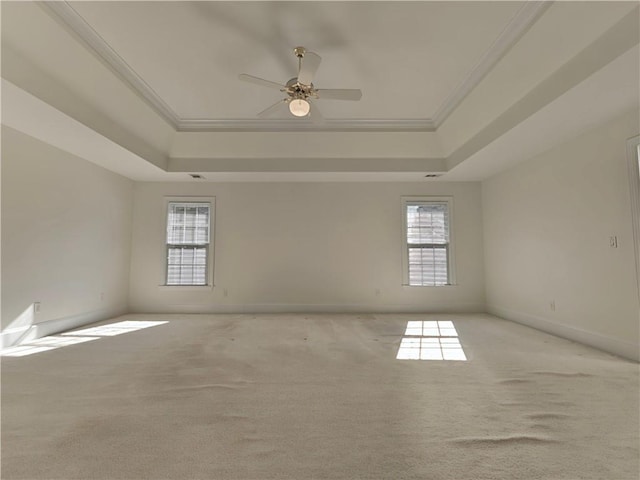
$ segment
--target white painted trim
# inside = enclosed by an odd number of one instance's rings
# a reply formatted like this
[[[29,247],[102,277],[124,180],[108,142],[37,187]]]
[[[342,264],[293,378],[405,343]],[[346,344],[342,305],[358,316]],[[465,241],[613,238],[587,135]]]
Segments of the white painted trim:
[[[402,212],[402,270],[403,274],[402,283],[402,287],[421,288],[437,288],[457,286],[456,280],[454,228],[454,217],[453,196],[401,196]],[[425,286],[409,285],[409,273],[407,243],[407,227],[406,208],[408,203],[416,203],[421,202],[427,203],[431,202],[446,203],[448,207],[449,225],[449,243],[448,254],[449,284],[436,286]]]
[[[310,122],[295,120],[275,120],[235,119],[229,120],[182,118],[163,100],[89,24],[67,1],[39,1],[40,5],[93,52],[136,93],[142,98],[166,121],[178,131],[192,132],[197,131],[297,131],[301,130],[324,131],[417,131],[434,132],[496,64],[517,42],[521,37],[553,2],[549,1],[527,1],[517,12],[480,60],[442,104],[433,118],[420,119],[372,120],[361,119],[347,120],[326,120],[324,125],[318,126]]]
[[[386,157],[312,157],[308,158],[266,157],[243,157],[229,158],[196,157],[189,158],[171,157],[167,171],[174,173],[189,173],[252,172],[303,172],[307,173],[342,172],[414,172],[419,173],[423,176],[427,174],[438,174],[442,175],[446,173],[446,158]]]
[[[71,33],[82,42],[118,76],[137,94],[143,98],[157,113],[176,130],[180,119],[173,110],[117,53],[76,11],[67,1],[40,1],[36,2],[63,25]]]
[[[618,356],[623,357],[640,363],[640,347],[637,343],[624,341],[598,333],[589,331],[571,326],[559,324],[541,317],[521,312],[512,311],[495,305],[487,305],[486,312],[499,317],[508,320],[579,343],[587,345]]]
[[[392,119],[388,120],[370,119],[326,119],[320,125],[305,119],[270,119],[266,120],[254,119],[230,119],[226,120],[206,119],[179,119],[177,128],[178,132],[211,132],[226,131],[230,132],[291,131],[319,131],[332,132],[336,131],[367,132],[371,131],[406,132],[435,132],[435,124],[432,119]]]
[[[181,292],[190,291],[188,292],[197,291],[212,291],[215,286],[210,284],[206,285],[164,285],[162,284],[157,286],[160,291],[172,291]]]
[[[518,11],[483,56],[462,81],[444,101],[433,117],[434,124],[437,129],[461,103],[471,91],[475,89],[484,78],[503,57],[541,16],[553,2],[549,1],[527,1]]]
[[[627,150],[628,172],[630,190],[630,194],[633,232],[634,248],[636,271],[636,278],[638,293],[638,299],[640,303],[640,156],[638,152],[640,145],[640,135],[630,138],[627,142]]]
[[[215,236],[216,230],[215,226],[216,206],[216,196],[164,196],[164,228],[162,241],[165,247],[163,250],[164,254],[163,261],[164,264],[163,275],[158,288],[171,290],[175,289],[179,291],[194,290],[212,290],[214,283],[215,253]],[[209,229],[209,239],[207,265],[207,285],[167,285],[167,259],[166,255],[169,204],[173,202],[188,203],[208,203],[210,206]]]

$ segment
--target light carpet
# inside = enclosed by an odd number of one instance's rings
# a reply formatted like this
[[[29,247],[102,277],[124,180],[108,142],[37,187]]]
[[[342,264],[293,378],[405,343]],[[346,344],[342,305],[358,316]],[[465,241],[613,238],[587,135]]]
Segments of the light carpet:
[[[164,321],[168,323],[22,357],[2,357],[2,479],[279,479],[582,479],[637,480],[639,476],[639,401],[638,364],[488,315],[284,315],[128,315],[113,321]],[[395,360],[408,321],[439,321],[453,321],[468,361]]]

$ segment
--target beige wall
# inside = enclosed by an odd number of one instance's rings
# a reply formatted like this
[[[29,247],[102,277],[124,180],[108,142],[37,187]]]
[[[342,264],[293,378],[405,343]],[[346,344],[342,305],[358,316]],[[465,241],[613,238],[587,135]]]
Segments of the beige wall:
[[[639,309],[634,257],[629,186],[627,173],[626,140],[639,133],[638,112],[634,111],[602,126],[482,183],[487,307],[489,312],[629,357],[638,358]],[[618,248],[610,248],[610,236],[617,236]]]
[[[133,310],[139,312],[292,311],[484,311],[484,303],[480,187],[478,183],[425,182],[424,184],[410,183],[137,183],[135,189],[130,303]],[[402,286],[401,195],[452,195],[454,199],[454,226],[458,286],[425,288]],[[165,247],[164,242],[166,214],[164,197],[182,195],[214,196],[216,200],[215,225],[215,287],[210,290],[192,290],[182,287],[163,288]]]
[[[417,183],[135,183],[8,128],[2,131],[2,323],[3,329],[35,301],[42,303],[34,322],[73,318],[82,323],[131,309],[136,312],[303,311],[483,311],[486,307],[491,313],[636,359],[638,352],[638,298],[635,274],[625,140],[639,133],[638,113],[632,112],[479,184],[430,181]],[[401,196],[452,196],[454,200],[454,240],[457,286],[424,288],[402,286]],[[165,197],[185,195],[216,197],[213,289],[164,288]],[[609,237],[617,236],[618,248],[609,247]]]
[[[40,302],[41,310],[33,319],[37,323],[73,318],[79,323],[107,317],[127,310],[128,294],[133,182],[11,129],[3,127],[2,135],[2,327],[9,325],[34,302]]]

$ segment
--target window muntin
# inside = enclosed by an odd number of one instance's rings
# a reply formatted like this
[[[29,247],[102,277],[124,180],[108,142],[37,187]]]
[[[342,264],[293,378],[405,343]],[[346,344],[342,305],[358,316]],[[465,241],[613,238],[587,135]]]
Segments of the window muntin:
[[[451,216],[450,207],[451,199],[437,200],[428,200],[404,200],[404,204],[405,270],[405,283],[411,286],[440,286],[452,284],[450,220]]]
[[[211,202],[168,202],[166,269],[166,285],[207,285],[209,260],[211,213]]]

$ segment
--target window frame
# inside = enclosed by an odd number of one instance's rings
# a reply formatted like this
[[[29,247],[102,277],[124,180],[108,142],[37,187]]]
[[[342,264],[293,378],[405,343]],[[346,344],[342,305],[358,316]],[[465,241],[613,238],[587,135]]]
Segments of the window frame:
[[[436,288],[453,286],[457,286],[456,279],[454,236],[453,196],[406,196],[401,197],[402,219],[402,285],[407,287],[428,288]],[[411,205],[421,205],[436,204],[446,204],[448,211],[449,242],[446,244],[448,276],[448,282],[443,285],[411,285],[409,275],[409,249],[407,225],[407,207]]]
[[[163,278],[160,286],[164,289],[195,290],[208,290],[212,289],[214,285],[215,219],[215,197],[203,196],[173,196],[164,198],[164,218],[163,241],[164,245],[163,252],[163,259],[164,265],[163,274]],[[205,267],[206,271],[205,276],[206,280],[206,284],[168,284],[169,254],[170,245],[179,246],[182,244],[170,244],[167,240],[167,235],[169,224],[169,209],[171,203],[186,203],[195,204],[199,203],[208,204],[209,208],[209,241],[206,245],[206,262]]]

